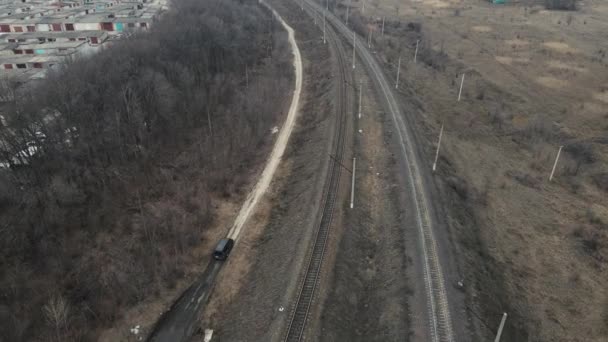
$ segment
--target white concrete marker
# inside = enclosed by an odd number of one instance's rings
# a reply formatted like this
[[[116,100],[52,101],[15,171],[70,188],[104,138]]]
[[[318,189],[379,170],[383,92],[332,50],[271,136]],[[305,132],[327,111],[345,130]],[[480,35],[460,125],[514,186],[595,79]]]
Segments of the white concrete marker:
[[[443,128],[443,124],[442,124],[439,135],[437,149],[436,148],[436,153],[432,169],[433,173],[436,169],[436,166],[437,164],[440,147],[442,138]]]
[[[352,64],[354,70],[355,68],[355,62],[356,44],[356,34],[354,30],[353,31],[353,57]]]
[[[503,314],[495,340],[495,342],[499,342],[501,337],[504,326],[506,321],[507,315],[506,311],[505,313],[503,313]]]
[[[355,180],[356,161],[356,159],[357,158],[353,157],[352,177],[351,187],[351,191],[350,208],[353,209],[354,207],[354,198]]]
[[[204,342],[210,342],[212,338],[213,334],[213,330],[211,329],[205,329],[204,334]]]
[[[360,80],[359,97],[359,107],[358,116],[359,120],[361,118],[362,104],[362,79]]]
[[[463,72],[461,83],[458,97],[458,101],[460,101],[461,97],[462,90],[465,76],[465,75]]]
[[[415,64],[417,60],[417,56],[419,44],[419,40],[417,40],[416,45],[415,53],[414,58],[414,62]]]
[[[554,163],[549,179],[551,182],[554,175],[554,171],[555,172],[559,157],[560,157],[561,151],[563,147],[564,146],[560,146]]]
[[[400,68],[400,62],[401,58],[399,56],[398,63],[398,67],[396,79],[396,83],[395,88],[398,89],[399,84]]]

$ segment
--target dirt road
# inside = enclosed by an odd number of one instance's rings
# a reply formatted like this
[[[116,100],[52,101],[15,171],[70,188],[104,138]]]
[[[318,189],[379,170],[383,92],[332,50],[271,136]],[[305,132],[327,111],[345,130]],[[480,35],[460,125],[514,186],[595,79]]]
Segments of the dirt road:
[[[260,176],[258,181],[243,204],[235,221],[227,236],[237,241],[233,253],[239,253],[238,239],[248,219],[255,210],[258,203],[268,189],[287,146],[290,137],[297,118],[302,84],[302,62],[299,48],[295,40],[293,30],[274,10],[270,9],[288,33],[288,38],[294,58],[293,65],[295,72],[295,86],[289,111],[266,165]],[[183,293],[167,313],[163,315],[155,327],[148,340],[155,342],[162,342],[187,341],[192,335],[197,327],[196,323],[199,313],[206,303],[215,281],[223,263],[210,258],[209,263],[199,280]]]

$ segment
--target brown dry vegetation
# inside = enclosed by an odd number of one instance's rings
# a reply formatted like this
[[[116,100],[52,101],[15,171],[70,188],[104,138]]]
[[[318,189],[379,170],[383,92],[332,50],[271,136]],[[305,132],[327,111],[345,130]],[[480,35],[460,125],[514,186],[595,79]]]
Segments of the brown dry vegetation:
[[[356,9],[349,19],[362,37],[373,31],[373,46],[384,63],[388,75],[395,77],[397,57],[402,56],[402,99],[409,115],[419,118],[419,129],[428,139],[427,153],[431,162],[439,126],[443,122],[446,128],[436,180],[442,195],[454,248],[460,259],[471,326],[476,329],[473,340],[487,340],[494,333],[503,311],[510,313],[504,337],[509,341],[605,341],[608,337],[608,271],[607,191],[608,131],[607,64],[605,47],[608,24],[608,7],[603,1],[586,1],[577,12],[548,11],[538,6],[495,6],[484,1],[422,0],[382,0],[367,2],[364,17]],[[560,144],[564,146],[554,181],[547,181]],[[456,102],[461,74],[467,72],[462,102]],[[420,43],[417,65],[412,60],[417,39]],[[382,16],[386,16],[385,37],[380,37]],[[362,2],[353,2],[359,8]]]
[[[75,61],[61,70],[49,74],[47,79],[30,88],[20,88],[8,81],[4,82],[2,112],[7,124],[0,124],[0,162],[12,164],[10,169],[0,169],[0,341],[47,341],[96,340],[101,329],[112,326],[126,310],[173,287],[197,267],[201,256],[193,253],[217,218],[217,208],[223,202],[242,196],[244,186],[263,157],[271,140],[270,130],[277,121],[292,71],[285,35],[268,11],[258,6],[256,1],[204,1],[178,0],[150,32],[119,42],[90,59]],[[36,146],[38,154],[24,154],[16,165],[13,157],[29,145]]]

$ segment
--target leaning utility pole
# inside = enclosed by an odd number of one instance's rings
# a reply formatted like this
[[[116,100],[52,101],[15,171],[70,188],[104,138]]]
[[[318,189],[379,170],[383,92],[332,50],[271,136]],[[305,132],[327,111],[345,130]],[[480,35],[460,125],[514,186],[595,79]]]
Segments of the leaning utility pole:
[[[549,179],[551,182],[554,175],[554,171],[555,173],[556,168],[563,146],[560,146],[554,163]]]
[[[507,313],[505,312],[503,315],[495,340],[495,342],[499,342],[502,334],[505,323],[507,317]]]
[[[462,90],[465,76],[465,75],[463,72],[461,83],[459,92],[458,97],[458,101],[460,101],[461,97]]]
[[[419,44],[419,40],[417,40],[416,45],[415,53],[414,58],[414,62],[415,64],[417,60],[417,56]]]
[[[439,135],[438,143],[436,151],[436,153],[432,169],[433,173],[436,169],[436,165],[437,165],[438,158],[441,142],[443,130],[443,125],[442,123]]]
[[[398,89],[399,84],[400,70],[400,63],[401,59],[399,56],[398,63],[398,67],[396,79],[396,84],[395,88]]]

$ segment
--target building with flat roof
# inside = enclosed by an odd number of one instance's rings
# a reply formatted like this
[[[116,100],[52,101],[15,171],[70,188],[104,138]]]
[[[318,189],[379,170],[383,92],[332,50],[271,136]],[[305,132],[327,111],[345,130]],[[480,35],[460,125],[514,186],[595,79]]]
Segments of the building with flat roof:
[[[119,39],[124,33],[149,29],[165,6],[165,0],[146,1],[96,0],[5,0],[0,2],[0,73],[13,76],[20,72],[31,77],[45,74],[38,71],[63,63],[67,59],[94,53],[113,37]]]

